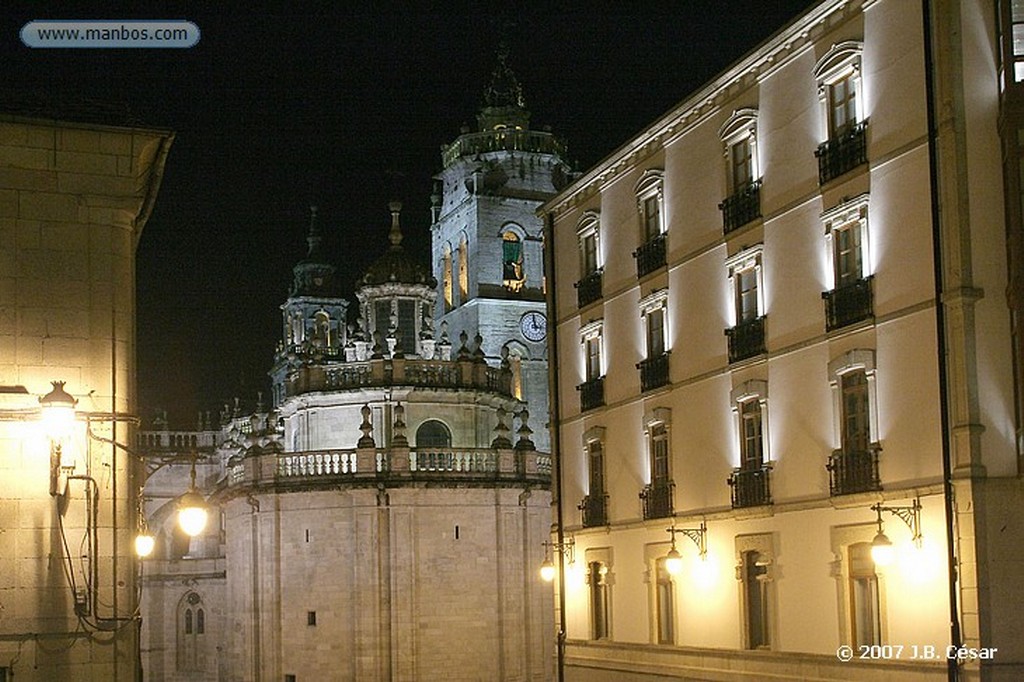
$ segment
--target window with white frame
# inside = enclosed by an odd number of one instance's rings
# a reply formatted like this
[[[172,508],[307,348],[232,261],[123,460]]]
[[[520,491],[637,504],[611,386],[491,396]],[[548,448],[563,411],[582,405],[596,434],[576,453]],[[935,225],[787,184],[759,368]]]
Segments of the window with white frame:
[[[657,358],[665,354],[669,348],[666,321],[668,288],[657,290],[640,301],[640,310],[644,323],[647,359]]]
[[[641,231],[641,245],[649,242],[666,231],[666,224],[664,218],[663,170],[651,169],[645,172],[636,186],[636,191]]]
[[[740,581],[742,617],[742,644],[745,649],[772,649],[772,629],[775,609],[773,571],[775,552],[772,534],[757,534],[752,535],[737,536],[735,541],[737,562],[736,578]]]
[[[877,446],[877,404],[875,380],[875,352],[868,349],[855,349],[829,363],[829,372],[833,395],[835,422],[834,441],[837,449],[845,453],[862,452]]]
[[[868,216],[869,196],[865,194],[845,202],[822,214],[822,218],[833,280],[833,288],[837,289],[852,285],[863,279],[870,273],[868,229]]]
[[[675,644],[675,593],[673,579],[666,567],[666,558],[663,556],[656,559],[654,563],[654,596],[657,628],[656,627],[657,644]]]
[[[580,264],[581,280],[599,271],[602,265],[600,257],[600,222],[597,212],[588,211],[581,219],[577,230],[580,252]]]
[[[670,442],[671,412],[669,408],[657,407],[645,414],[644,419],[646,437],[650,462],[651,484],[654,488],[669,486],[671,482],[671,453]],[[668,504],[672,505],[669,499]]]
[[[731,290],[734,325],[739,325],[757,319],[764,314],[764,304],[762,263],[763,245],[758,245],[741,251],[726,261]]]
[[[580,334],[584,352],[584,381],[592,381],[604,376],[603,353],[603,320],[596,320],[581,328]]]
[[[750,380],[742,384],[731,392],[731,400],[739,429],[739,469],[748,471],[761,469],[768,461],[767,418],[767,405],[768,393],[767,382],[760,380]]]
[[[591,631],[591,639],[598,640],[611,638],[611,589],[612,582],[611,565],[611,549],[607,548],[586,549],[585,557],[586,565],[586,582],[588,587]]]
[[[874,563],[871,553],[872,540],[878,528],[872,522],[863,524],[836,526],[831,529],[831,547],[834,559],[831,565],[831,572],[836,581],[840,610],[839,619],[840,640],[855,648],[883,644],[887,638],[886,599],[885,577]]]
[[[814,70],[824,122],[823,139],[836,139],[850,132],[856,125],[864,120],[864,106],[862,89],[861,62],[863,44],[856,41],[845,41],[835,45],[817,63]]]
[[[758,113],[756,109],[745,108],[735,111],[720,129],[719,134],[723,144],[727,171],[727,194],[732,195],[747,189],[759,178],[757,151],[757,127]]]
[[[605,480],[605,427],[592,427],[583,434],[583,447],[588,473],[588,492],[578,507],[582,513],[583,527],[607,526],[607,496]]]

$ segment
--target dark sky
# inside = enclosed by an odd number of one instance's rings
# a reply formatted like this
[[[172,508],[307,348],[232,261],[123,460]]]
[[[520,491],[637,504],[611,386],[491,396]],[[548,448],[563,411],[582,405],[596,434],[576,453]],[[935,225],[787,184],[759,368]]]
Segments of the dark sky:
[[[674,2],[475,4],[449,9],[345,3],[321,13],[219,14],[195,3],[99,12],[6,7],[0,57],[4,90],[60,100],[84,98],[126,104],[139,122],[176,131],[161,190],[138,252],[138,344],[140,411],[145,417],[166,408],[174,426],[192,426],[197,409],[214,409],[237,396],[249,406],[267,385],[266,374],[279,333],[279,306],[286,296],[293,264],[303,256],[310,203],[318,205],[327,248],[349,284],[385,249],[389,198],[402,199],[405,246],[429,258],[429,198],[432,176],[440,170],[440,146],[457,138],[461,124],[473,125],[502,39],[509,43],[511,65],[523,85],[533,127],[549,126],[569,144],[570,157],[580,171],[587,169],[812,4],[811,0],[678,0]],[[32,50],[21,45],[17,33],[26,20],[45,19],[189,19],[203,32],[198,46],[184,50]]]

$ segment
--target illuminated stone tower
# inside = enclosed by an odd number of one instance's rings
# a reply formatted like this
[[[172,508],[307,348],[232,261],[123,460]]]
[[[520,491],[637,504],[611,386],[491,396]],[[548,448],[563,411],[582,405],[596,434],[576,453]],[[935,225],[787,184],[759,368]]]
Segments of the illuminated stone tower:
[[[550,132],[531,130],[521,85],[507,63],[507,51],[501,51],[478,118],[478,132],[465,128],[453,143],[442,148],[443,169],[437,177],[439,187],[433,198],[432,246],[434,269],[439,288],[436,318],[452,340],[464,331],[473,339],[478,333],[483,339],[482,349],[489,364],[499,364],[506,353],[513,373],[513,394],[527,403],[536,431],[533,437],[539,451],[549,451],[549,438],[546,427],[548,408],[546,322],[542,224],[535,210],[561,186],[568,173],[563,146]]]

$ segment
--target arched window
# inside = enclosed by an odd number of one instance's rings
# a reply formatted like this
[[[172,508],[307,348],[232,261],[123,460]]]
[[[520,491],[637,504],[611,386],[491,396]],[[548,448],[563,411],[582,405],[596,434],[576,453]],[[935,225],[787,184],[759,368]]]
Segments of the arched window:
[[[204,669],[206,663],[205,648],[206,621],[205,612],[200,595],[195,592],[189,592],[181,600],[178,611],[177,666],[178,671],[199,671]]]
[[[319,347],[328,347],[331,345],[330,332],[330,318],[327,312],[323,311],[319,311],[314,315],[313,344]]]
[[[465,236],[461,241],[458,254],[459,262],[459,272],[458,276],[459,286],[460,302],[464,302],[468,299],[469,281],[468,246]]]
[[[451,434],[447,426],[443,423],[437,420],[428,420],[420,425],[416,432],[415,441],[418,448],[422,447],[433,448],[446,448],[451,447]]]
[[[451,310],[454,306],[453,278],[452,267],[452,257],[450,248],[445,244],[442,261],[442,278],[444,302],[446,311]]]
[[[525,283],[525,278],[523,264],[523,254],[522,241],[516,233],[507,229],[502,235],[503,257],[503,285],[513,291],[520,291]]]

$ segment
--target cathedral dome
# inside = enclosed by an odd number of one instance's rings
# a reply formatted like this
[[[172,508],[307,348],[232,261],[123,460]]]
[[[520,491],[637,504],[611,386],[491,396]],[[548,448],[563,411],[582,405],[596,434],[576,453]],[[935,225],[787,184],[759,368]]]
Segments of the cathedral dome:
[[[389,234],[390,248],[368,268],[358,282],[359,286],[370,286],[390,283],[424,285],[430,288],[436,287],[437,283],[429,267],[414,258],[404,251],[401,244],[403,238],[399,223],[401,202],[392,202],[389,206],[392,216],[392,222]]]

